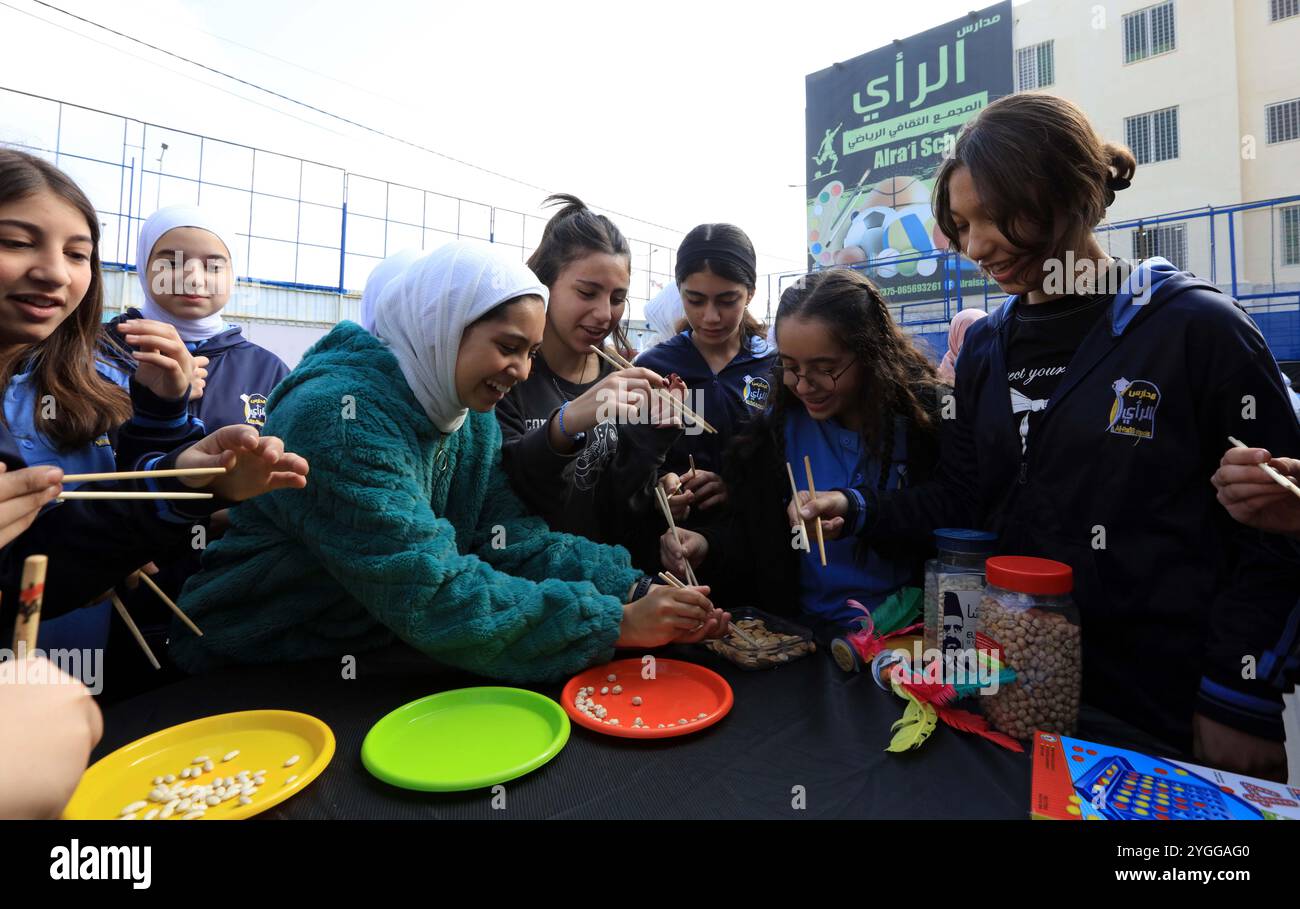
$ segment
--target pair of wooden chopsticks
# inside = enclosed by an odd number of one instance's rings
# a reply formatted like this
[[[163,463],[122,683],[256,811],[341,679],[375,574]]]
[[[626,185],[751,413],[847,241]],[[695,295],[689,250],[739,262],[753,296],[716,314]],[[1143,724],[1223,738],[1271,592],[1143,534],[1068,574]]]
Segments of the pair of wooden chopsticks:
[[[655,490],[656,497],[660,507],[679,547],[683,545],[671,512],[671,507],[668,501],[668,496],[660,486],[656,485]],[[688,559],[686,565],[687,579],[692,586],[700,586]]]
[[[1262,462],[1258,466],[1270,477],[1277,483],[1290,491],[1298,497],[1300,497],[1300,486],[1298,486],[1286,476],[1282,474],[1266,462]],[[1229,435],[1229,440],[1235,448],[1244,448],[1250,447],[1239,440]]]
[[[163,602],[177,618],[198,636],[203,636],[203,632],[149,576],[142,568],[130,576],[144,582]],[[141,632],[132,619],[120,598],[113,592],[110,597],[115,609],[126,625],[152,665],[157,670],[161,668],[160,664]]]
[[[680,412],[709,432],[717,434],[717,430],[702,417],[681,401],[663,389],[651,387],[651,391],[663,401],[671,406],[678,408]],[[590,349],[600,357],[617,369],[627,369],[634,368],[632,363],[628,361],[616,352],[609,353],[594,345],[590,345]]]
[[[673,492],[668,494],[670,496],[675,496],[681,493],[687,482],[695,477],[696,473],[696,466],[694,460],[693,455],[688,455],[689,465],[689,470],[685,477],[681,478],[677,486]]]
[[[827,567],[827,562],[825,553],[823,529],[821,520],[819,516],[816,520],[816,534],[822,567]],[[809,456],[805,455],[804,460],[809,491],[810,499],[817,496]],[[800,508],[800,500],[791,465],[787,461],[786,466],[796,510]],[[806,522],[801,518],[802,535],[805,546],[805,551],[812,552]]]
[[[28,654],[36,647],[48,562],[48,557],[44,555],[32,555],[25,559],[20,587],[20,604],[13,637],[13,650],[20,652],[20,643]],[[109,595],[114,607],[155,669],[161,669],[160,664],[138,627],[115,592]],[[134,574],[145,582],[163,601],[180,620],[201,637],[203,633],[156,584],[143,570]]]
[[[211,476],[226,473],[226,467],[206,468],[171,469],[75,474],[68,474],[63,477],[63,483],[206,476]],[[57,497],[57,501],[72,500],[148,500],[213,499],[212,493],[131,491],[127,492],[107,491],[74,491],[65,491]]]
[[[756,649],[760,647],[757,641],[741,629],[736,626],[733,622],[729,622],[729,630]],[[678,588],[684,588],[689,585],[684,584],[670,572],[664,571],[657,575],[667,583]],[[687,564],[688,572],[690,571],[689,561]],[[694,584],[691,586],[698,586],[700,585]]]

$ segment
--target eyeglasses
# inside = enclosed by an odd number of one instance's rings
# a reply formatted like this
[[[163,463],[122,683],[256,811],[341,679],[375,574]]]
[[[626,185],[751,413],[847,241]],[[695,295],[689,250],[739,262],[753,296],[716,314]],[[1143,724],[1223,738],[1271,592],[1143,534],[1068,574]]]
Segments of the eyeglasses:
[[[850,359],[849,363],[837,372],[824,368],[811,368],[802,373],[792,368],[784,366],[778,363],[774,368],[774,375],[779,380],[784,381],[786,376],[792,377],[796,386],[800,379],[807,381],[812,387],[827,391],[834,390],[837,380],[845,374],[856,362],[856,357]]]

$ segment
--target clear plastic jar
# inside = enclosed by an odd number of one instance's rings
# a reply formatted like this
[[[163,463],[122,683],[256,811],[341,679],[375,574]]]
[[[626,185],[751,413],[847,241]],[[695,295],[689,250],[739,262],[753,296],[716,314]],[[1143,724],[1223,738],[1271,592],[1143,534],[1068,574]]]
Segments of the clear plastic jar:
[[[985,585],[985,560],[994,553],[997,535],[981,531],[961,529],[941,529],[934,532],[937,557],[926,562],[923,595],[924,647],[926,651],[963,649],[973,651],[975,647],[978,605]]]
[[[979,632],[985,645],[1017,674],[1015,681],[980,699],[987,719],[994,728],[1023,741],[1033,737],[1035,730],[1073,736],[1077,726],[1081,681],[1081,637],[1078,611],[1070,595],[1073,587],[1072,569],[1064,563],[1044,559],[1000,555],[986,560],[987,585],[979,606]]]

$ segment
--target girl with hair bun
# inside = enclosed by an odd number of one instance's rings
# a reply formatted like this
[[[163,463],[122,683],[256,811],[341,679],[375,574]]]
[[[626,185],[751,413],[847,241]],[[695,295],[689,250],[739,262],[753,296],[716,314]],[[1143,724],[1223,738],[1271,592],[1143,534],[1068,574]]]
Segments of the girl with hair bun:
[[[620,322],[625,318],[632,256],[627,239],[610,219],[591,210],[574,195],[554,195],[546,203],[560,205],[527,263],[550,293],[543,339],[533,354],[532,373],[512,387],[496,409],[503,436],[503,465],[518,494],[555,530],[582,535],[598,542],[623,545],[631,552],[634,564],[652,574],[658,571],[657,528],[647,520],[655,509],[654,487],[668,451],[683,432],[679,419],[650,390],[669,387],[662,375],[647,368],[617,369],[591,349],[604,348],[611,337],[620,355],[631,348]]]
[[[1070,565],[1082,620],[1084,701],[1150,732],[1208,765],[1275,779],[1286,779],[1282,702],[1300,623],[1300,569],[1268,552],[1280,541],[1233,523],[1217,504],[1211,478],[1232,435],[1273,452],[1300,451],[1300,432],[1274,360],[1256,326],[1236,302],[1200,278],[1158,257],[1132,263],[1109,258],[1092,234],[1108,206],[1135,176],[1133,153],[1099,138],[1083,113],[1069,101],[1039,92],[1001,97],[967,124],[935,177],[935,219],[951,243],[1011,296],[999,309],[971,327],[956,363],[955,418],[945,420],[938,480],[904,491],[860,490],[866,505],[860,535],[865,542],[923,536],[940,527],[982,527],[1000,534],[999,553],[1050,558]],[[804,517],[846,515],[855,503],[833,491],[802,509]]]

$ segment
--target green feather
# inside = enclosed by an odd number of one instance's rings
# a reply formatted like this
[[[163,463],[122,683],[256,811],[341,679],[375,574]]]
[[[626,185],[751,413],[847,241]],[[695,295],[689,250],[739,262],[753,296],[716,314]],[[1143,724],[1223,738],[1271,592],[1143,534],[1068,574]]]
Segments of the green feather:
[[[914,622],[920,616],[923,591],[919,588],[907,587],[900,590],[886,599],[871,612],[876,634],[885,635],[906,627]]]
[[[937,712],[933,706],[922,702],[894,681],[892,686],[895,693],[907,700],[908,704],[902,717],[892,725],[893,737],[889,745],[885,750],[889,752],[900,752],[920,747],[935,729],[938,721]]]

